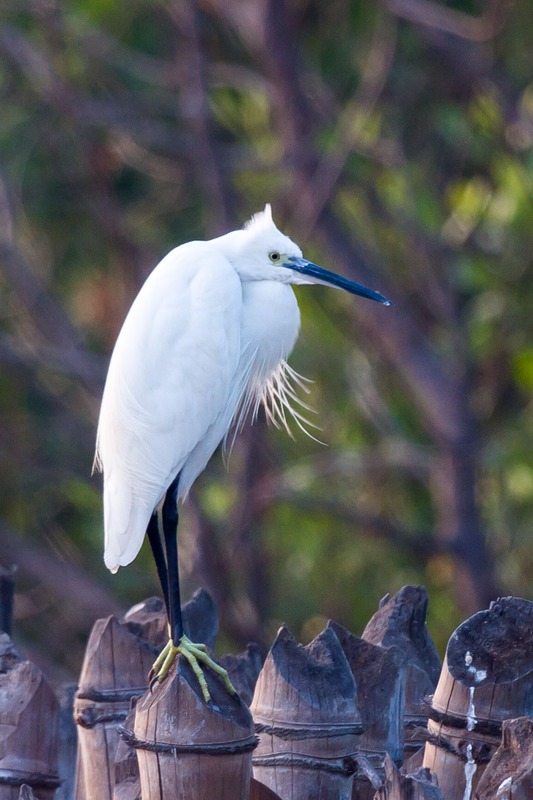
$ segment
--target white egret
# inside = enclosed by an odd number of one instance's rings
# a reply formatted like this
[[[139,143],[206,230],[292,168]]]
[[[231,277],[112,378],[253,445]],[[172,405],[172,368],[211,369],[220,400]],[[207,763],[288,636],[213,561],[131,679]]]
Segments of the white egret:
[[[275,227],[269,204],[242,228],[211,240],[190,242],[173,249],[149,275],[126,317],[111,358],[99,417],[95,466],[104,472],[105,565],[113,572],[135,560],[147,532],[156,564],[169,619],[169,642],[154,665],[155,676],[162,681],[179,652],[192,664],[207,702],[209,694],[199,660],[219,674],[230,691],[234,691],[226,672],[209,657],[204,646],[192,643],[184,634],[181,616],[177,549],[178,501],[184,498],[222,440],[234,426],[238,427],[264,403],[268,417],[286,424],[288,414],[300,423],[296,391],[302,380],[286,363],[299,333],[300,313],[291,284],[327,284],[390,306],[390,302],[378,293],[321,268],[303,258],[300,248]],[[158,509],[161,517],[161,535],[158,522]]]

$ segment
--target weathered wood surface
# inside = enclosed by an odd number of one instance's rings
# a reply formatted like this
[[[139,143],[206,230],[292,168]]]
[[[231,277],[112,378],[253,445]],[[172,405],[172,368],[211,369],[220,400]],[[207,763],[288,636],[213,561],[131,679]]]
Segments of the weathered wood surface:
[[[72,682],[53,687],[60,705],[59,724],[59,739],[58,743],[59,773],[61,777],[61,784],[56,793],[54,800],[72,800],[75,789],[75,775],[77,744],[77,729],[73,717],[74,696],[78,686]]]
[[[198,681],[189,664],[183,659],[179,659],[166,679],[151,692],[147,692],[136,705],[134,730],[125,730],[124,735],[137,750],[142,796],[148,800],[207,800],[249,800],[251,773],[251,753],[257,742],[249,709],[237,695],[230,695],[220,680],[207,669],[204,672],[212,700],[208,705],[204,700]]]
[[[205,644],[212,654],[214,650],[218,633],[218,610],[210,594],[205,590],[200,588],[194,592],[190,600],[182,606],[182,614],[184,631],[192,641]]]
[[[94,739],[103,749],[85,771],[80,763],[75,800],[141,800],[141,762],[144,800],[230,800],[372,800],[377,789],[376,800],[488,800],[533,800],[533,603],[517,598],[502,598],[466,621],[453,633],[430,709],[422,771],[419,752],[405,761],[401,770],[403,720],[409,703],[410,669],[418,670],[422,677],[412,694],[413,706],[420,686],[435,669],[434,654],[425,633],[425,596],[419,587],[406,587],[383,603],[368,625],[363,640],[333,622],[307,647],[298,646],[286,629],[282,628],[256,681],[261,661],[258,647],[252,645],[240,656],[227,656],[222,660],[247,702],[256,683],[252,707],[261,744],[252,755],[255,739],[251,715],[242,698],[232,698],[212,673],[205,671],[214,702],[207,705],[186,661],[151,693],[145,691],[138,703],[140,712],[130,712],[131,701],[143,691],[154,656],[167,637],[166,617],[159,600],[137,605],[121,621],[111,617],[96,624],[97,640],[89,645],[80,688],[75,703],[81,736],[96,729]],[[70,800],[68,782],[57,793],[57,701],[49,686],[44,689],[46,713],[34,704],[43,677],[17,653],[6,634],[0,635],[0,799]],[[190,637],[214,645],[218,625],[215,608],[208,594],[201,592],[183,609]],[[56,765],[45,770],[38,754],[27,755],[32,744],[44,749],[52,721]],[[15,701],[15,675],[23,687],[23,703]],[[121,721],[127,732],[123,741],[117,737]],[[428,771],[432,769],[440,784],[438,789]],[[255,760],[255,780],[251,778],[251,758]],[[65,758],[73,747],[66,742]]]
[[[118,741],[117,726],[123,722],[129,711],[132,699],[141,696],[147,688],[147,678],[152,664],[160,648],[166,640],[166,617],[161,600],[153,598],[133,608],[120,620],[113,616],[96,622],[90,635],[75,701],[74,717],[78,727],[78,757],[77,800],[112,800],[115,782],[114,762]]]
[[[473,797],[480,779],[490,760],[499,746],[503,720],[523,715],[533,716],[533,602],[516,598],[503,598],[490,605],[490,609],[479,612],[458,627],[450,639],[439,682],[433,698],[428,725],[429,740],[425,747],[424,765],[437,773],[439,785],[446,800],[468,800]]]
[[[115,781],[113,800],[141,800],[141,793],[139,769],[136,750],[127,743],[123,738],[119,737],[119,741],[116,752],[114,765]],[[133,731],[135,720],[135,708],[133,708],[128,715],[123,726],[126,730]]]
[[[375,795],[375,800],[443,800],[443,796],[437,785],[435,776],[428,769],[420,769],[416,773],[408,775],[398,769],[387,754],[384,760],[384,766],[385,776],[383,784]]]
[[[425,752],[425,747],[421,747],[421,748],[405,759],[402,766],[404,770],[409,774],[413,774],[419,769],[423,767],[424,756]]]
[[[286,627],[282,627],[267,657],[257,683],[251,707],[260,743],[253,757],[254,776],[285,800],[350,800],[352,792],[354,761],[362,728],[357,703],[357,691],[351,670],[334,630],[328,628],[306,647],[297,644]]]
[[[476,800],[533,800],[533,719],[529,717],[521,717],[516,719],[503,721],[502,742],[479,781],[475,794]]]
[[[423,747],[424,741],[419,731],[427,726],[427,707],[424,702],[424,698],[433,693],[438,681],[441,668],[441,662],[426,625],[428,603],[429,599],[425,587],[406,585],[391,597],[387,596],[381,600],[380,606],[363,631],[362,638],[380,647],[398,647],[404,658],[402,670],[403,691],[404,759],[408,759],[414,752]]]
[[[403,656],[397,647],[386,648],[375,645],[356,636],[331,620],[327,625],[337,636],[352,672],[357,688],[358,708],[363,729],[359,744],[358,768],[353,787],[353,798],[359,800],[371,800],[384,777],[383,764],[386,752],[396,761],[401,762],[403,751],[403,687],[402,674]]]
[[[250,706],[253,696],[258,677],[262,668],[264,659],[263,659],[258,645],[253,643],[247,645],[246,649],[243,653],[236,655],[227,654],[220,659],[220,664],[227,670],[233,685],[246,705]]]
[[[269,788],[254,778],[251,779],[249,800],[281,800],[281,798]]]
[[[22,659],[13,646],[7,634],[3,633],[0,637],[0,800],[17,800],[23,784],[30,786],[38,800],[52,800],[59,782],[58,765],[58,739],[59,705],[55,695],[38,668],[30,662]]]
[[[134,700],[142,696],[147,689],[148,675],[156,656],[168,639],[167,619],[162,601],[156,597],[133,606],[120,620],[112,616],[96,623],[89,639],[75,703],[74,716],[78,726],[79,748],[75,800],[109,800],[113,797],[115,781],[114,764],[118,740],[117,727],[124,722]],[[198,590],[182,608],[184,629],[193,640],[205,643],[209,648],[213,649],[218,629],[218,614],[213,600],[205,590]]]
[[[30,786],[23,784],[20,789],[20,792],[18,796],[20,800],[35,800],[35,796]]]

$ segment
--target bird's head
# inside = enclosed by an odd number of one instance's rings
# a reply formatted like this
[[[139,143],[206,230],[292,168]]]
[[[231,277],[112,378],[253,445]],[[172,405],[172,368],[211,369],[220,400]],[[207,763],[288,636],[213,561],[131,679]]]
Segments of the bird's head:
[[[267,204],[262,212],[257,213],[245,224],[244,228],[221,237],[217,240],[220,244],[225,254],[231,261],[243,281],[270,280],[291,284],[322,284],[342,289],[356,295],[362,296],[387,305],[391,304],[389,300],[379,293],[322,268],[304,258],[301,249],[288,237],[278,230],[272,218],[271,205]]]

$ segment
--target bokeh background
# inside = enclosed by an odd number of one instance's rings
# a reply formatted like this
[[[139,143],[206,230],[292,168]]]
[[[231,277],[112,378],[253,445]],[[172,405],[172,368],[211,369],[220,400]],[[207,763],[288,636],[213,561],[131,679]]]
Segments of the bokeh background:
[[[426,584],[430,594],[429,628],[441,651],[456,624],[500,594],[532,597],[533,563],[533,5],[527,0],[381,0],[173,0],[3,0],[0,18],[0,566],[18,565],[14,636],[52,678],[76,677],[92,621],[158,592],[156,576],[147,547],[130,567],[111,577],[102,563],[101,478],[91,474],[96,418],[109,355],[127,309],[149,271],[173,245],[237,228],[269,200],[279,227],[301,244],[308,258],[386,293],[395,303],[391,310],[317,286],[297,289],[304,325],[291,365],[313,381],[310,397],[323,446],[295,430],[294,440],[260,421],[238,437],[228,470],[216,454],[183,510],[180,539],[184,594],[204,585],[218,602],[221,620],[220,652],[239,650],[250,639],[267,645],[282,620],[305,643],[332,617],[359,634],[381,597],[408,582]]]

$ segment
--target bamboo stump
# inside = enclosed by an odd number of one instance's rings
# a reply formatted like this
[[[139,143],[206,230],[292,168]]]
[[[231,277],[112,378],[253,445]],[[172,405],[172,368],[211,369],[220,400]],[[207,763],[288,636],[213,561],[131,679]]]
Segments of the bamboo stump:
[[[263,664],[263,661],[258,644],[247,644],[246,650],[242,653],[237,655],[227,654],[220,659],[220,664],[227,670],[232,683],[241,698],[249,707],[253,697],[255,686]]]
[[[445,660],[429,714],[428,739],[425,747],[424,766],[436,772],[443,795],[448,800],[470,800],[485,769],[500,743],[503,720],[521,715],[533,716],[533,602],[511,597],[501,599],[492,604],[489,610],[479,612],[458,627],[449,641]]]
[[[358,710],[356,686],[344,653],[334,632],[328,628],[306,647],[297,644],[286,627],[282,627],[267,657],[257,683],[251,708],[261,741],[253,760],[255,777],[285,800],[349,800],[352,792],[354,761],[362,728]]]
[[[387,753],[395,761],[401,764],[403,748],[403,686],[402,673],[403,655],[397,647],[386,648],[377,646],[356,636],[331,620],[328,625],[335,633],[341,645],[357,685],[359,711],[364,732],[360,739],[358,762],[359,767],[355,777],[352,797],[356,800],[371,800],[384,778],[384,760]]]
[[[18,796],[19,800],[35,800],[35,796],[31,788],[27,784],[23,784],[20,789],[20,792]]]
[[[209,594],[205,589],[201,589],[196,590],[189,601],[182,606],[182,616],[185,633],[191,641],[204,643],[210,652],[214,652],[218,630],[218,613],[217,608],[213,600]]]
[[[428,714],[424,699],[428,695],[433,695],[440,674],[441,664],[437,651],[426,627],[428,596],[425,587],[408,585],[399,590],[392,598],[386,597],[381,601],[380,606],[367,625],[362,635],[363,639],[381,647],[397,647],[404,657],[402,676],[404,687],[404,710],[403,714],[404,734],[404,760],[409,758],[424,745],[425,740],[418,732],[426,727]]]
[[[115,783],[113,800],[141,800],[140,780],[137,756],[134,748],[127,744],[125,740],[120,737],[116,752],[114,768],[115,774]],[[125,730],[132,730],[134,725],[135,715],[135,708],[128,715],[124,723]]]
[[[434,776],[428,769],[421,769],[412,775],[406,775],[401,773],[387,754],[384,761],[385,779],[383,786],[376,792],[375,800],[442,800],[443,796],[438,787]]]
[[[128,743],[137,749],[142,797],[157,800],[248,800],[252,767],[251,752],[257,743],[250,711],[237,695],[230,695],[219,679],[206,668],[204,672],[212,700],[210,704],[204,702],[198,681],[188,663],[181,656],[167,678],[155,687],[153,693],[147,692],[136,706],[134,730],[124,728],[122,734]]]
[[[59,715],[59,727],[58,754],[59,772],[62,782],[56,793],[55,800],[72,800],[75,789],[74,787],[77,749],[77,729],[73,717],[73,709],[75,693],[78,685],[71,683],[65,683],[54,687],[60,710]]]
[[[256,780],[257,779],[252,778],[250,787],[250,791],[249,800],[280,800],[280,796],[276,794],[270,789],[263,784]]]
[[[74,717],[78,727],[78,753],[77,800],[112,800],[115,783],[114,763],[118,741],[117,726],[126,719],[133,699],[140,697],[147,688],[147,677],[154,659],[167,638],[165,613],[162,602],[155,597],[131,609],[121,621],[113,616],[96,621],[90,636],[80,678],[80,685],[75,698]]]
[[[27,785],[38,800],[52,800],[60,783],[58,772],[58,751],[59,705],[55,695],[38,668],[18,655],[7,634],[0,634],[0,800],[17,800],[22,786]]]
[[[480,780],[475,794],[476,800],[532,800],[533,796],[533,720],[529,717],[522,717],[517,719],[503,721],[502,742]]]

